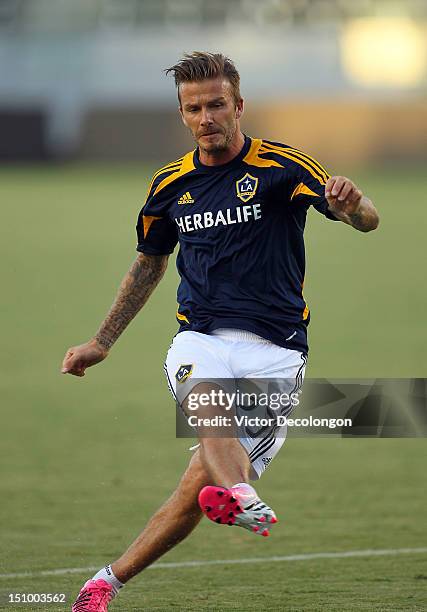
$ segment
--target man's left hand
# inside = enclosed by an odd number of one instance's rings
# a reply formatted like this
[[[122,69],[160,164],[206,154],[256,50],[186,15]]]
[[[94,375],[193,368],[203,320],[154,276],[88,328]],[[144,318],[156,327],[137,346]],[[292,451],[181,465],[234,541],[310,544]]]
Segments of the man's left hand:
[[[325,196],[328,202],[330,212],[343,213],[350,215],[354,214],[360,206],[363,195],[356,185],[348,178],[341,176],[334,176],[329,178],[325,186]]]

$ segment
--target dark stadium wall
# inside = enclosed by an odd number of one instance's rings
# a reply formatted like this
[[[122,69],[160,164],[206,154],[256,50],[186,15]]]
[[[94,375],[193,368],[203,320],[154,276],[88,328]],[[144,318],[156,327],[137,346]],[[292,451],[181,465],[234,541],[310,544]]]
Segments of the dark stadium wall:
[[[45,112],[38,108],[19,109],[6,107],[0,107],[0,159],[3,161],[17,162],[24,161],[38,161],[47,160],[49,156],[48,148],[46,138],[46,116]]]
[[[395,102],[325,101],[302,101],[282,102],[278,101],[262,104],[247,104],[242,123],[243,130],[251,136],[277,140],[305,150],[318,158],[333,171],[337,166],[378,164],[393,162],[419,165],[426,161],[427,153],[422,127],[427,121],[427,106],[420,100]],[[161,164],[177,158],[192,148],[194,144],[175,109],[119,105],[94,109],[83,116],[77,147],[67,153],[70,159],[102,161],[141,161],[151,164]],[[10,161],[49,161],[63,155],[50,149],[48,134],[49,117],[42,109],[36,107],[21,109],[0,108],[0,159]]]
[[[403,160],[407,163],[422,163],[427,157],[421,126],[427,123],[427,107],[420,101],[408,101],[388,103],[375,103],[347,101],[318,101],[312,102],[274,102],[263,104],[248,104],[242,122],[242,129],[251,136],[275,139],[303,149],[321,158],[325,164],[341,164],[362,165]],[[81,142],[76,156],[82,159],[119,161],[136,160],[161,163],[176,159],[195,145],[181,122],[176,110],[134,107],[95,108],[84,117]]]

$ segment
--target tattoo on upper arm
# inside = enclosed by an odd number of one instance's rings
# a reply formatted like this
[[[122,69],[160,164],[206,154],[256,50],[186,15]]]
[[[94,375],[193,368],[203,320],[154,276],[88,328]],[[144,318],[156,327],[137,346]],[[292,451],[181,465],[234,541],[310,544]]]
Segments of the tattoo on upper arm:
[[[116,298],[107,316],[95,336],[97,341],[108,350],[114,343],[145,303],[163,276],[167,266],[168,256],[152,256],[141,254],[137,258],[124,278],[122,282]]]

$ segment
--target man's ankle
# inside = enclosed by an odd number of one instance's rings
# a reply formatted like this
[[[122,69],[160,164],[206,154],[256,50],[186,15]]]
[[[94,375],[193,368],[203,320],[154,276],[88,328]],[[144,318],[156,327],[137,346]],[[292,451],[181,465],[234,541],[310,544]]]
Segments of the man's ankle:
[[[114,575],[122,584],[126,584],[135,574],[128,571],[117,561],[113,563],[112,563],[110,567]]]
[[[115,572],[112,568],[112,565],[107,565],[96,573],[93,577],[92,580],[102,579],[111,584],[112,588],[112,593],[113,597],[117,595],[118,591],[124,586],[124,582],[117,576]]]

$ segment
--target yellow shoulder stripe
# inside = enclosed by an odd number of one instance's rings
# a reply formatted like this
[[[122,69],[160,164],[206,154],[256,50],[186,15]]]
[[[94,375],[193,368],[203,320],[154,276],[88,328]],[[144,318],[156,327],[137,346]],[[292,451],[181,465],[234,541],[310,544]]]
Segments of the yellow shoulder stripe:
[[[320,184],[325,185],[327,180],[316,170],[307,162],[295,154],[286,152],[285,150],[279,149],[269,150],[271,149],[264,148],[263,153],[273,153],[281,156],[295,162],[306,169]]]
[[[321,197],[313,191],[307,186],[303,183],[302,182],[297,185],[297,186],[293,192],[290,199],[291,201],[296,197],[301,194],[303,194],[316,197]]]
[[[168,170],[172,167],[177,166],[179,166],[183,159],[184,158],[181,158],[179,159],[169,163],[154,173],[153,178],[155,178],[161,174],[162,173]]]
[[[284,147],[282,148],[265,142],[260,139],[252,139],[251,145],[249,151],[243,159],[247,164],[259,167],[279,167],[283,169],[284,165],[274,160],[259,157],[264,153],[274,153],[286,158],[297,163],[306,169],[320,184],[324,185],[329,177],[328,173],[313,159],[306,155],[294,149]]]
[[[321,173],[324,177],[326,181],[330,178],[329,174],[321,164],[316,160],[307,154],[304,153],[296,149],[288,147],[290,148],[285,149],[290,152],[293,152],[304,158],[312,163],[314,167],[316,167]]]
[[[293,147],[288,147],[284,145],[283,146],[277,145],[264,141],[263,146],[281,151],[285,151],[296,154],[304,159],[311,164],[325,177],[326,181],[330,176],[323,166],[315,159],[307,154]]]
[[[180,177],[195,169],[193,158],[193,150],[185,155],[179,167],[171,174],[162,180],[157,187],[153,195],[155,195],[162,189]]]
[[[183,158],[180,159],[182,160],[178,160],[167,165],[162,168],[156,172],[153,176],[148,189],[148,194],[150,193],[155,180],[162,174],[167,172],[171,172],[175,170],[179,169],[180,166]]]
[[[260,167],[283,167],[282,165],[274,160],[263,159],[258,156],[259,151],[262,144],[262,139],[252,139],[251,145],[249,151],[243,159],[244,162],[250,165]]]
[[[262,147],[268,151],[276,153],[294,161],[295,161],[307,169],[321,184],[325,184],[329,177],[328,173],[311,157],[295,149],[288,147],[281,147],[264,142],[263,143]]]

